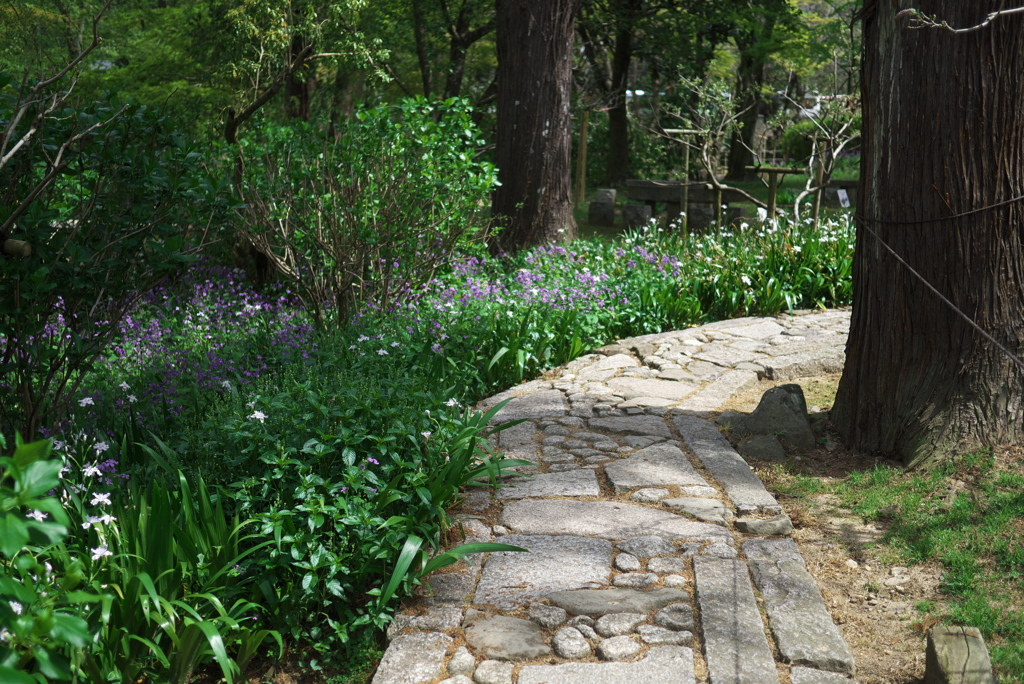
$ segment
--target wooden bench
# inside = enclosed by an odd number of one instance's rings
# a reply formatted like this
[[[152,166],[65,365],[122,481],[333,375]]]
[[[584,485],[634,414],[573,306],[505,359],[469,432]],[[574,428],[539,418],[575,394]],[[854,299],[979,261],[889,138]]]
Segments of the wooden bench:
[[[644,203],[652,207],[652,214],[657,201],[666,204],[669,225],[679,217],[685,196],[688,202],[687,214],[710,212],[711,217],[720,218],[720,209],[721,205],[746,200],[743,195],[735,191],[727,190],[718,193],[711,184],[704,182],[695,182],[685,183],[674,180],[652,180],[630,179],[626,181],[626,195],[632,201]]]

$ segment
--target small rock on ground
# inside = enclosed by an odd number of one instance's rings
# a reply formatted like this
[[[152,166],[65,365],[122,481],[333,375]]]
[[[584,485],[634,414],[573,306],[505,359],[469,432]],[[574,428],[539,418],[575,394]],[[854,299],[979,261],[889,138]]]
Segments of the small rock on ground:
[[[629,636],[618,636],[606,639],[599,643],[597,649],[598,655],[602,660],[611,661],[627,661],[632,659],[640,650],[640,645]]]

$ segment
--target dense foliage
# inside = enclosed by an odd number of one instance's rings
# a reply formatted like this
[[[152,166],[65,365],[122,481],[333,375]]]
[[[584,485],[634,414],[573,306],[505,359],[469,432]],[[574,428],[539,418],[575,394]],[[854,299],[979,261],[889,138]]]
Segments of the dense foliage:
[[[850,228],[838,222],[816,231],[808,224],[741,228],[684,237],[652,227],[613,241],[580,241],[569,247],[541,247],[504,260],[469,254],[389,308],[363,306],[349,324],[318,331],[309,314],[283,285],[257,294],[239,271],[201,261],[132,304],[118,323],[116,339],[83,377],[54,443],[48,472],[54,480],[39,486],[67,494],[63,502],[15,501],[7,516],[29,530],[40,514],[65,523],[61,534],[39,537],[3,562],[3,575],[12,579],[26,568],[51,564],[50,585],[80,584],[79,604],[62,608],[60,596],[0,582],[0,588],[36,626],[49,609],[76,616],[82,637],[18,622],[1,648],[0,662],[43,673],[47,654],[72,678],[150,676],[184,682],[195,666],[211,661],[231,681],[256,653],[276,655],[284,644],[311,666],[331,665],[380,627],[422,574],[465,553],[491,549],[475,546],[427,562],[447,523],[445,511],[473,478],[493,479],[513,464],[488,451],[488,417],[467,409],[473,401],[620,336],[681,327],[720,317],[843,304],[849,300]]]

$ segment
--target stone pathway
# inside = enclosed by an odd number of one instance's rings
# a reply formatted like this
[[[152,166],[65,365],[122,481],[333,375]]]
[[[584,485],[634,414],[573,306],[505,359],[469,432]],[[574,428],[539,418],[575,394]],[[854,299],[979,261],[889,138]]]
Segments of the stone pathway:
[[[390,644],[373,680],[374,684],[637,684],[671,682],[675,684],[851,684],[855,663],[795,545],[787,536],[793,529],[778,503],[711,421],[728,399],[767,378],[777,380],[841,372],[850,312],[829,311],[724,321],[686,330],[627,339],[572,362],[542,380],[531,381],[480,403],[483,409],[511,397],[494,422],[526,421],[498,434],[498,447],[510,456],[535,463],[497,492],[470,490],[454,514],[470,541],[502,541],[531,552],[482,554],[431,576],[389,628]]]

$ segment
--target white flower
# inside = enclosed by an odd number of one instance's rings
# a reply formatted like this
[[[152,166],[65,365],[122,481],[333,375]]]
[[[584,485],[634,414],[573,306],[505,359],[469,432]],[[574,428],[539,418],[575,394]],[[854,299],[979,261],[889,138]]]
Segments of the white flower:
[[[453,398],[450,398],[446,403],[446,405],[450,407],[454,407],[459,405],[459,402]]]
[[[248,417],[251,419],[255,419],[262,423],[264,422],[267,417],[267,415],[262,412],[257,410],[253,414]]]
[[[110,497],[110,493],[94,493],[90,505],[107,505],[111,504]]]
[[[105,544],[95,548],[91,549],[92,555],[92,560],[98,560],[105,557],[112,556],[112,553]]]
[[[432,433],[429,431],[425,431],[421,432],[421,434],[425,439],[429,439],[431,437]]]
[[[364,335],[360,335],[358,339],[357,338],[357,342],[362,342],[371,340],[373,338],[368,337]]]
[[[15,614],[21,615],[23,611],[23,607],[22,604],[16,601],[10,601],[9,604],[11,608]]]
[[[116,518],[108,514],[104,514],[97,519],[97,521],[103,524],[109,524],[116,521]]]
[[[137,401],[137,397],[134,395],[129,395],[128,398],[129,403],[134,403]]]
[[[92,477],[100,475],[101,473],[100,469],[94,464],[88,464],[82,471],[83,476],[88,477]]]
[[[252,401],[248,402],[247,401],[246,406],[249,408],[254,408],[255,406],[255,400]]]
[[[27,517],[35,519],[36,521],[41,522],[47,518],[49,514],[36,510],[34,510],[27,514]]]
[[[227,380],[225,380],[220,383],[222,387],[226,389],[227,390],[231,390],[231,383]]]
[[[0,642],[7,643],[10,637],[10,632],[5,628],[0,628]]]
[[[400,344],[398,341],[394,341],[389,345],[393,348],[400,346]]]
[[[384,349],[379,349],[377,352],[377,354],[381,356],[386,355],[388,355],[388,352]]]
[[[81,399],[78,402],[81,407],[90,406],[94,405],[94,400],[90,397],[85,397]]]
[[[746,275],[742,275],[744,276],[741,276],[741,280],[749,287],[752,283],[751,279]]]
[[[104,441],[96,442],[93,447],[97,454],[105,452],[109,449],[109,445]]]
[[[349,350],[354,350],[358,347],[354,344],[353,344],[348,347]]]
[[[126,382],[122,381],[118,386],[121,390],[126,391],[131,388],[130,387]]]

